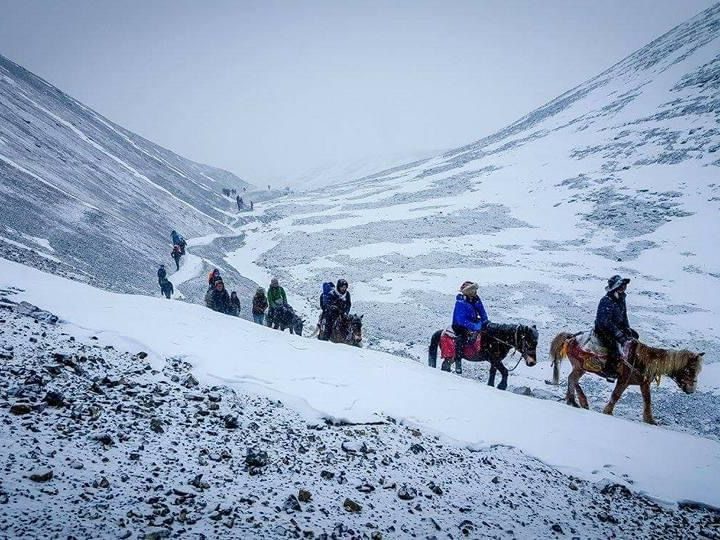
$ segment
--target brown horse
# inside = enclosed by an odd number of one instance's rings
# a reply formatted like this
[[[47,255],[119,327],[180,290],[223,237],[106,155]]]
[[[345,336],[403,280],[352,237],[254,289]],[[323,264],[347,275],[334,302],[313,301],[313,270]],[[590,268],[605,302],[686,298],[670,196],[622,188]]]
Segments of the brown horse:
[[[652,414],[650,386],[653,381],[659,381],[662,376],[668,376],[675,381],[679,388],[688,394],[695,392],[697,384],[697,379],[702,367],[702,357],[705,353],[696,353],[685,350],[668,350],[650,347],[637,341],[632,349],[627,362],[621,361],[618,368],[618,378],[610,399],[602,412],[612,415],[617,402],[629,385],[639,385],[644,403],[643,419],[646,423],[656,424]],[[551,344],[550,353],[553,364],[553,384],[559,385],[560,365],[563,358],[568,357],[573,368],[568,378],[568,387],[565,401],[570,405],[578,407],[575,397],[576,391],[582,408],[589,409],[588,401],[579,383],[580,378],[587,372],[597,374],[602,368],[602,360],[595,355],[582,350],[577,344],[575,335],[564,332],[557,335]]]
[[[329,336],[330,341],[336,343],[341,343],[360,347],[362,340],[362,323],[363,315],[355,315],[357,314],[346,315],[343,313],[336,318]]]

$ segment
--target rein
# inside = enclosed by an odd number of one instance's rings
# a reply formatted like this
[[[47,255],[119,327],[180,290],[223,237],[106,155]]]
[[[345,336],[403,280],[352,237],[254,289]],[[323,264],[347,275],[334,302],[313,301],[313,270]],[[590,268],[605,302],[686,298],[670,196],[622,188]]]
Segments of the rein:
[[[516,369],[523,358],[524,352],[524,348],[519,349],[518,346],[507,342],[497,337],[487,334],[487,337],[494,340],[507,346],[514,351],[513,356],[516,352],[520,352],[520,356],[517,362],[513,368],[508,370],[508,372],[512,372]],[[516,325],[515,330],[515,342],[518,343],[518,333],[521,325]],[[523,342],[524,344],[524,337]]]

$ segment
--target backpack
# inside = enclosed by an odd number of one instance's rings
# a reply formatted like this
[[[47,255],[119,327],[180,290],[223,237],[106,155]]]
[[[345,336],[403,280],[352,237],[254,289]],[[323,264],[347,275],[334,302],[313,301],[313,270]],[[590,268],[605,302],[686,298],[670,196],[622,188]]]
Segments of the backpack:
[[[320,307],[324,310],[327,306],[331,298],[331,295],[335,287],[332,282],[324,282],[323,285],[323,291],[320,300]]]

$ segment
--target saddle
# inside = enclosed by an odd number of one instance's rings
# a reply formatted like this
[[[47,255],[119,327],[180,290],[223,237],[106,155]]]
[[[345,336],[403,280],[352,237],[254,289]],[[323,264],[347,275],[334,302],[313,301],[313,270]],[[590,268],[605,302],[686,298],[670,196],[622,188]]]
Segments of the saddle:
[[[440,348],[441,358],[445,360],[452,360],[455,358],[456,348],[456,334],[451,327],[444,330],[441,335],[439,344]],[[462,355],[465,358],[473,358],[479,351],[482,344],[481,333],[478,333],[475,341],[465,345]]]
[[[593,330],[589,330],[578,335],[573,339],[568,342],[568,353],[582,361],[584,370],[595,373],[603,371],[604,367],[609,355],[608,349],[603,345]],[[626,360],[633,354],[633,345],[632,341],[628,341],[620,352],[620,357]]]

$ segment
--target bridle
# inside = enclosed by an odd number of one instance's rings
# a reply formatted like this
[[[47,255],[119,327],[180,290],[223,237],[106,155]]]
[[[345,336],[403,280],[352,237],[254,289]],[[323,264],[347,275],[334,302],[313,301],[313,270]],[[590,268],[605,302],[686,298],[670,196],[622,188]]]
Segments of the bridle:
[[[508,370],[510,372],[516,369],[521,361],[527,357],[526,340],[525,335],[520,333],[520,330],[524,325],[516,325],[514,333],[514,343],[510,343],[504,340],[486,333],[487,337],[505,345],[510,349],[513,350],[513,356],[517,351],[520,355],[517,362],[513,368]]]

